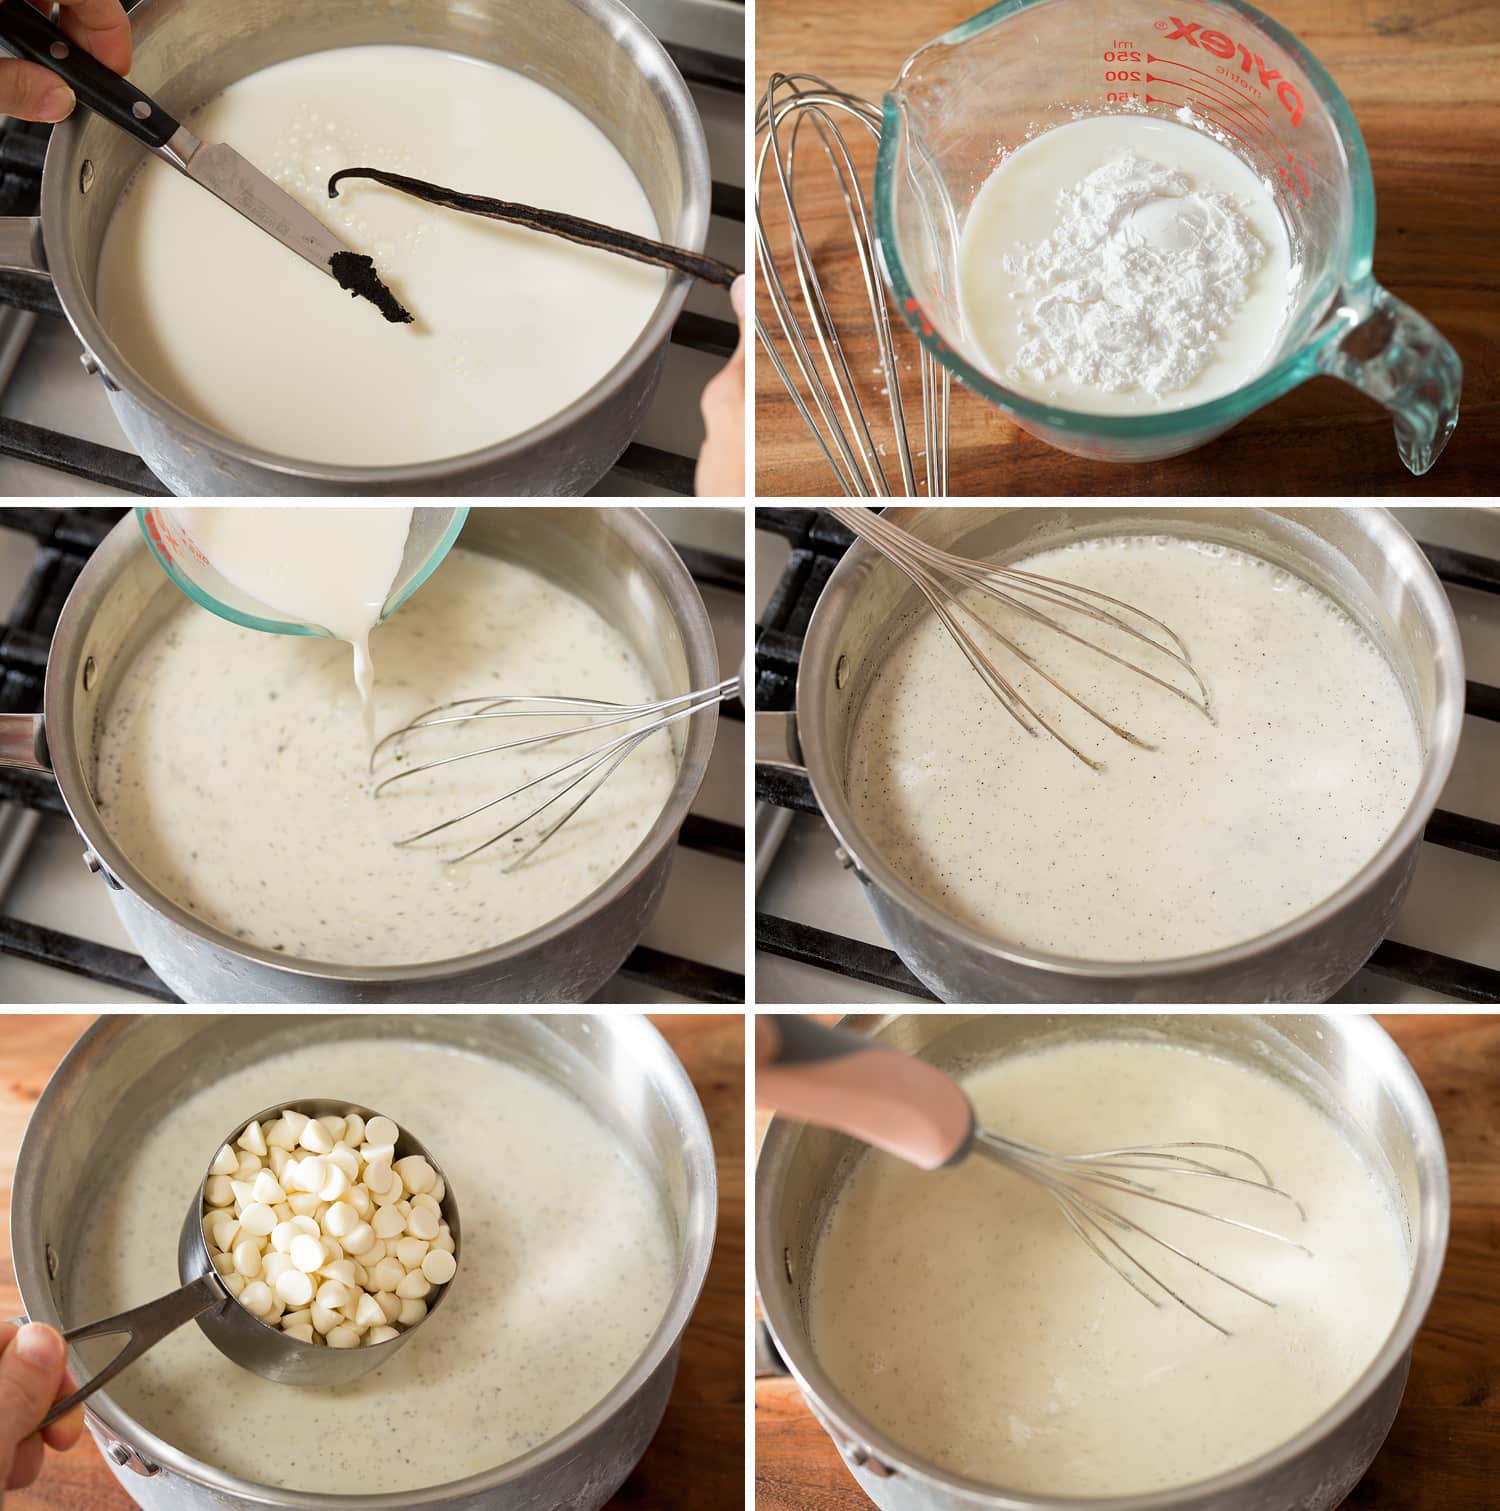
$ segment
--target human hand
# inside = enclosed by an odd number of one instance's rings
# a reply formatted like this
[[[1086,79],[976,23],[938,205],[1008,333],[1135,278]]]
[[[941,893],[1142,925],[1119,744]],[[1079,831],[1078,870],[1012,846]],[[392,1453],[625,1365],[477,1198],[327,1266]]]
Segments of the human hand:
[[[76,1387],[66,1368],[66,1347],[60,1335],[52,1328],[34,1323],[18,1328],[0,1325],[0,1488],[0,1492],[28,1487],[41,1473],[45,1447],[64,1452],[75,1446],[82,1434],[84,1422],[82,1404],[40,1432],[36,1428],[53,1404]]]
[[[131,62],[131,30],[121,0],[61,0],[62,10],[59,24],[64,33],[109,68],[122,75],[128,72]],[[57,122],[70,115],[75,103],[71,88],[49,70],[37,63],[7,58],[0,61],[0,112],[30,121]],[[51,5],[35,0],[37,9],[46,13]]]
[[[739,344],[729,364],[710,381],[703,392],[701,405],[706,431],[696,470],[695,493],[703,497],[733,497],[745,494],[745,320],[746,278],[742,274],[731,287],[731,298],[740,328]]]

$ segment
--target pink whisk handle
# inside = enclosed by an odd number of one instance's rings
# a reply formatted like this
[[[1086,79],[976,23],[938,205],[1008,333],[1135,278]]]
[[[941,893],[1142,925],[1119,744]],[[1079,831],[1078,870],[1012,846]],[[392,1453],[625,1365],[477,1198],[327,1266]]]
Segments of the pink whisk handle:
[[[780,1114],[849,1135],[929,1171],[958,1161],[968,1153],[974,1130],[974,1112],[960,1085],[936,1067],[847,1030],[823,1026],[801,1016],[763,1014],[757,1017],[756,1103]]]

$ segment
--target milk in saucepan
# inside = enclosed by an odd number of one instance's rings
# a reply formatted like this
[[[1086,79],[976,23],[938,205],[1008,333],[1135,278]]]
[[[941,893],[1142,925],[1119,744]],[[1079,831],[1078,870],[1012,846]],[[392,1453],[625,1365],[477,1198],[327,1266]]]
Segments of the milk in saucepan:
[[[918,1458],[1006,1491],[1072,1497],[1142,1494],[1207,1478],[1273,1450],[1334,1405],[1372,1361],[1396,1322],[1409,1283],[1410,1255],[1386,1182],[1311,1100],[1260,1070],[1162,1042],[1122,1041],[1065,1044],[1007,1057],[964,1078],[982,1124],[1010,1137],[1066,1153],[1183,1141],[1217,1141],[1250,1151],[1306,1210],[1305,1223],[1283,1202],[1208,1180],[1149,1178],[1164,1195],[1294,1237],[1313,1257],[1242,1231],[1093,1187],[1093,1194],[1276,1305],[1267,1307],[1133,1239],[1132,1250],[1224,1329],[1227,1337],[1171,1302],[1153,1306],[1086,1247],[1042,1189],[978,1157],[930,1174],[877,1151],[864,1156],[839,1197],[815,1252],[810,1309],[812,1349],[835,1384],[865,1417]],[[1255,1176],[1244,1164],[1207,1150],[1200,1157]]]
[[[1040,952],[1101,961],[1158,961],[1232,945],[1287,923],[1331,895],[1371,859],[1407,809],[1419,777],[1424,752],[1410,708],[1389,660],[1348,615],[1309,583],[1257,557],[1219,545],[1158,536],[1100,537],[1032,555],[1013,565],[1111,595],[1156,617],[1182,636],[1210,692],[1214,720],[1142,679],[995,604],[982,604],[985,621],[1019,637],[1060,682],[1157,748],[1143,750],[1108,734],[1044,686],[992,640],[983,647],[1103,769],[1091,769],[1049,737],[1027,735],[987,690],[935,617],[927,613],[898,639],[871,681],[856,719],[848,755],[848,796],[864,833],[895,872],[944,913],[999,940]]]
[[[410,847],[397,841],[472,810],[571,759],[606,735],[458,761],[432,776],[413,776],[377,799],[346,646],[334,641],[268,634],[237,627],[184,600],[152,633],[127,668],[99,721],[95,785],[103,823],[124,852],[156,887],[203,922],[256,946],[301,959],[363,965],[402,965],[466,955],[514,939],[579,903],[625,863],[666,805],[676,776],[677,755],[666,733],[645,741],[574,818],[532,857],[507,870],[518,851],[513,838],[457,865],[453,860],[543,799],[533,794]],[[582,599],[526,568],[456,548],[421,589],[373,632],[379,734],[394,730],[439,703],[491,693],[544,694],[638,704],[658,695],[630,642]],[[407,765],[517,739],[517,720],[422,736]],[[527,734],[551,727],[532,719]]]
[[[638,178],[602,129],[561,96],[515,71],[423,46],[359,46],[308,54],[239,79],[186,118],[201,140],[227,142],[296,198],[354,250],[369,255],[416,322],[397,326],[163,162],[147,159],[113,212],[101,251],[96,298],[105,331],[148,385],[193,417],[228,438],[302,461],[353,466],[420,463],[493,446],[555,415],[605,377],[642,332],[665,286],[661,270],[536,232],[432,206],[370,182],[346,181],[331,201],[327,181],[339,169],[370,165],[468,192],[563,211],[654,239],[662,235]]]

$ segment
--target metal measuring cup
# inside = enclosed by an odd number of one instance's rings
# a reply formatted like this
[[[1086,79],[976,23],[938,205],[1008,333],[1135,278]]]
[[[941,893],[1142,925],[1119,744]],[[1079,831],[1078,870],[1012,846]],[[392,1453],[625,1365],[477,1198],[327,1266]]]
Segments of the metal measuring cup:
[[[210,1171],[207,1167],[182,1228],[178,1248],[179,1289],[128,1311],[66,1331],[67,1343],[124,1333],[128,1341],[104,1368],[52,1408],[39,1426],[46,1427],[97,1391],[157,1343],[193,1319],[213,1345],[236,1364],[280,1384],[324,1388],[346,1384],[387,1364],[444,1300],[454,1281],[435,1288],[425,1318],[382,1343],[343,1349],[303,1342],[255,1316],[231,1293],[213,1265],[204,1231],[205,1190]],[[276,1103],[244,1121],[214,1147],[233,1146],[251,1122],[268,1123],[289,1109],[311,1117],[358,1114],[367,1122],[380,1114],[358,1105],[326,1098]],[[445,1174],[426,1148],[398,1124],[395,1157],[422,1156],[446,1187],[440,1210],[453,1238],[456,1263],[462,1250],[457,1204]]]

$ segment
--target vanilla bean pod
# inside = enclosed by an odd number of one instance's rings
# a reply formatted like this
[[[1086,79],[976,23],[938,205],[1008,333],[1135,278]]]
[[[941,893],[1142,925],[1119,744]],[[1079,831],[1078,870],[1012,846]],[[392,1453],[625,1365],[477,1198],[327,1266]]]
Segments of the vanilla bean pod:
[[[739,274],[735,269],[720,261],[573,215],[524,204],[460,192],[407,176],[365,166],[338,171],[328,180],[328,197],[337,198],[339,182],[350,178],[372,180],[431,204],[527,228],[677,272],[727,288]]]

